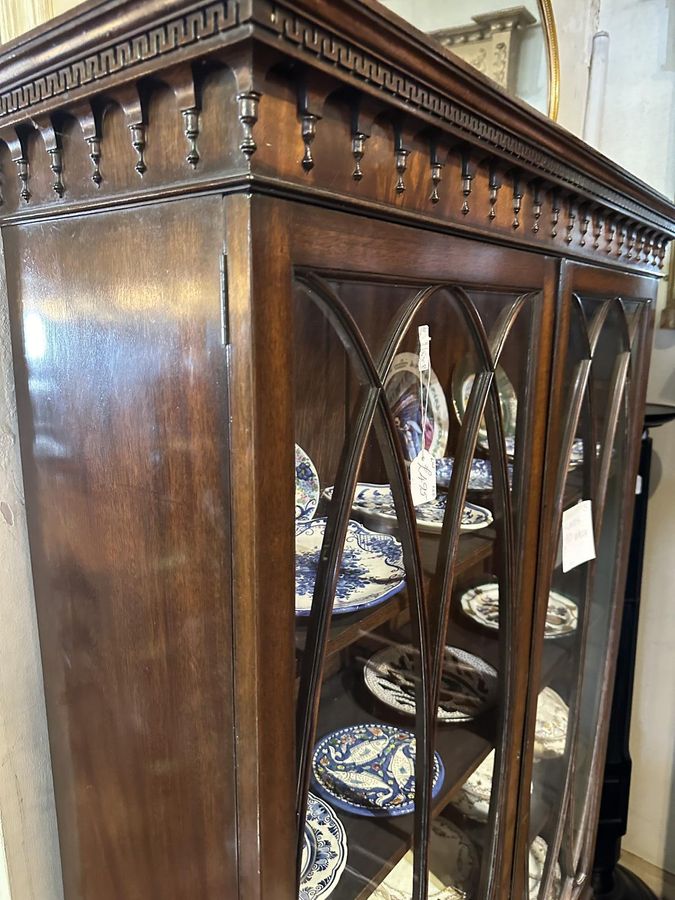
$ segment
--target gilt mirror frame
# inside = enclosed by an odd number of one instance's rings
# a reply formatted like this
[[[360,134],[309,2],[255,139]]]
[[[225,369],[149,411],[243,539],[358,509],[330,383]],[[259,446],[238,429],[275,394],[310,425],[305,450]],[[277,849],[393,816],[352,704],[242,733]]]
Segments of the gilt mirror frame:
[[[519,51],[521,38],[527,27],[536,24],[536,19],[528,9],[514,1],[514,6],[472,16],[472,23],[466,26],[443,28],[429,32],[430,36],[491,79],[509,94],[528,102],[517,92],[514,81],[514,63]],[[535,107],[556,122],[558,116],[560,91],[560,67],[558,39],[552,0],[537,0],[547,67],[547,101]]]

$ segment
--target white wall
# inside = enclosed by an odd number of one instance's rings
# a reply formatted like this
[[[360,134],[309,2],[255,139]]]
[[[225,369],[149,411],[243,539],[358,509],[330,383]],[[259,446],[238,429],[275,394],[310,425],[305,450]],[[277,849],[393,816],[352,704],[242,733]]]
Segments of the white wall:
[[[675,593],[672,586],[675,578],[675,423],[653,431],[654,448],[658,457],[649,512],[631,739],[633,767],[628,831],[623,848],[668,871],[675,872]],[[601,0],[600,27],[610,32],[607,92],[599,149],[670,197],[675,196],[675,0]],[[650,400],[675,404],[675,331],[656,331],[648,394]]]
[[[47,739],[46,717],[30,566],[11,360],[7,304],[4,285],[0,284],[0,771],[0,900],[58,900],[62,895],[52,781]]]

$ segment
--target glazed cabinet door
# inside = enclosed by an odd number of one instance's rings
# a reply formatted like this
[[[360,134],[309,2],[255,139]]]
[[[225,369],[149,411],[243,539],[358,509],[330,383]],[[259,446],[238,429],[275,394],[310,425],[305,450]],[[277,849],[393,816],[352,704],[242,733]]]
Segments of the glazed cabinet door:
[[[524,848],[519,867],[516,896],[540,900],[578,895],[589,874],[609,711],[622,596],[637,463],[636,450],[642,419],[653,285],[645,279],[615,275],[568,264],[562,270],[543,512],[529,720],[521,797],[525,811],[519,843]]]
[[[394,226],[355,224],[343,215],[303,212],[294,236],[293,357],[296,488],[295,539],[298,879],[301,899],[394,900],[503,897],[509,882],[530,636],[553,305],[553,268],[543,259]]]

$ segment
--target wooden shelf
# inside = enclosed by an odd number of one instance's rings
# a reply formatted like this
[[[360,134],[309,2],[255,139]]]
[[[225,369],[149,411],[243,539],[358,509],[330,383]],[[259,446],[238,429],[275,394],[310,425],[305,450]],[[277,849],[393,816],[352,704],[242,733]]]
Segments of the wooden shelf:
[[[412,844],[413,816],[371,818],[336,810],[345,827],[349,849],[348,865],[333,895],[338,900],[364,900],[404,855]],[[366,635],[362,654],[355,653],[353,665],[328,679],[323,687],[317,734],[319,738],[332,731],[353,724],[375,722],[413,728],[414,724],[409,717],[399,716],[381,704],[369,692],[362,681],[362,663],[372,650]],[[496,735],[496,713],[492,712],[462,726],[438,725],[436,747],[445,768],[444,784],[433,803],[432,814],[436,816],[444,812],[456,792],[494,747]],[[480,634],[453,622],[451,636],[453,642],[469,651],[479,653],[494,665],[498,652],[498,642],[492,633]],[[564,663],[567,653],[564,640],[545,643],[544,679],[547,684]],[[533,812],[533,820],[543,824],[548,813],[544,805]],[[560,760],[547,760],[537,764],[548,768],[560,764]],[[458,814],[451,817],[461,824],[463,817]],[[487,644],[484,639],[485,634],[491,639]]]
[[[405,620],[408,609],[408,594],[404,591],[377,606],[353,613],[334,616],[331,624],[325,659],[346,648],[372,630],[401,617],[401,621]],[[484,529],[479,533],[465,533],[460,538],[456,571],[457,575],[462,575],[481,562],[489,558],[492,552],[494,533],[493,529]],[[297,617],[296,622],[296,653],[301,654],[304,649],[308,618]]]

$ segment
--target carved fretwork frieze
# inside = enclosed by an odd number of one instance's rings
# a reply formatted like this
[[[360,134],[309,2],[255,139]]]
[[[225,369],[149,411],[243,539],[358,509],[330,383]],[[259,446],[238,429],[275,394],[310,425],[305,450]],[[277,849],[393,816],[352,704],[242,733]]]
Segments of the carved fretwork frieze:
[[[603,198],[637,216],[644,210],[625,196],[609,189],[536,146],[498,126],[382,60],[366,51],[356,43],[352,43],[277,3],[264,5],[268,12],[266,24],[278,37],[291,43],[314,59],[318,59],[348,74],[370,90],[377,88],[393,102],[405,105],[407,109],[416,108],[419,112],[432,117],[463,133],[484,147],[489,146],[499,153],[517,159],[522,165],[542,172],[590,197]]]
[[[105,82],[113,74],[128,70],[145,62],[170,56],[174,52],[231,29],[238,24],[241,4],[235,0],[220,0],[203,4],[181,15],[142,31],[122,41],[105,44],[97,51],[39,76],[0,94],[0,123],[2,118],[37,105],[48,99],[60,96],[81,87],[98,82]]]
[[[148,22],[135,12],[97,45],[85,40],[81,59],[56,48],[52,70],[39,69],[30,76],[30,61],[0,55],[0,77],[5,65],[12,72],[0,97],[2,216],[47,214],[51,204],[63,211],[69,204],[106,203],[108,197],[161,195],[163,190],[207,189],[237,178],[250,189],[278,182],[286,193],[320,191],[324,203],[332,196],[337,204],[376,204],[395,216],[415,216],[455,229],[488,234],[521,245],[621,266],[660,268],[675,228],[666,200],[596,156],[587,167],[578,151],[551,153],[552,139],[569,140],[561,130],[519,107],[514,122],[527,122],[521,130],[500,123],[500,117],[480,113],[480,97],[493,89],[478,83],[455,100],[453,63],[437,56],[438,67],[447,67],[447,85],[429,75],[426,59],[402,71],[397,55],[352,38],[345,17],[335,23],[319,4],[313,21],[306,16],[312,0],[224,0],[204,2],[157,1],[157,21]],[[215,71],[224,80],[217,104],[205,87]],[[110,108],[117,137],[108,144],[108,117]],[[359,14],[354,0],[340,0],[340,4]],[[537,142],[536,129],[547,133],[549,142]],[[46,165],[52,177],[46,188]]]

